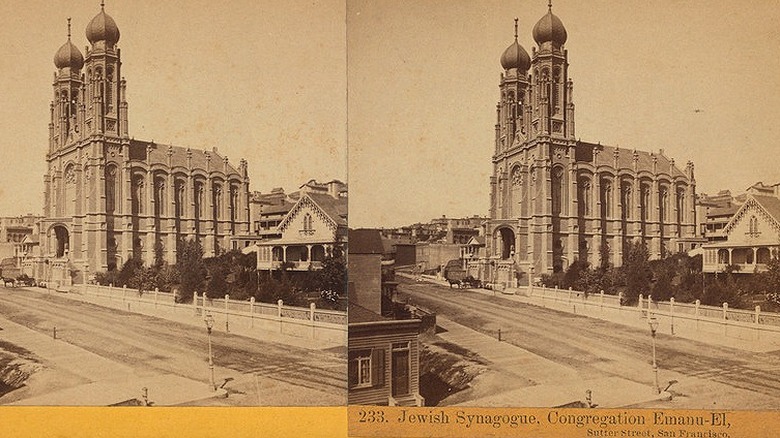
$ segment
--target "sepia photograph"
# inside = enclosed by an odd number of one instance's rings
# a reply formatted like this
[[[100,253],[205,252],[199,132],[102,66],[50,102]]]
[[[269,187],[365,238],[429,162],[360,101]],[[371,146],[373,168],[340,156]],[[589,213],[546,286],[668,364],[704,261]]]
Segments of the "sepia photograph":
[[[780,106],[779,2],[673,1],[418,1],[348,0],[347,9],[349,179],[353,210],[350,217],[348,386],[350,405],[774,410],[780,408],[780,162],[774,150]],[[426,410],[426,422],[444,422],[446,411]],[[374,421],[371,410],[361,410],[361,423]]]
[[[38,0],[0,5],[3,24],[0,34],[10,52],[3,64],[0,163],[0,406],[344,406],[346,402],[346,345],[347,323],[346,272],[347,214],[346,84],[345,5],[330,1],[152,2]]]

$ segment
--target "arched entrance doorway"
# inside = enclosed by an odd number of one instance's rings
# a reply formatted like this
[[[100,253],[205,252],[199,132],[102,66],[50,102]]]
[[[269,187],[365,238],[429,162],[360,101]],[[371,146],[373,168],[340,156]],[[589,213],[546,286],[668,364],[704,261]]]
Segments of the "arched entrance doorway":
[[[57,225],[53,228],[55,236],[55,253],[57,258],[64,257],[69,250],[69,233],[66,227],[62,225]]]
[[[505,227],[498,230],[499,234],[499,246],[501,259],[509,259],[513,257],[515,252],[515,235],[512,229]]]

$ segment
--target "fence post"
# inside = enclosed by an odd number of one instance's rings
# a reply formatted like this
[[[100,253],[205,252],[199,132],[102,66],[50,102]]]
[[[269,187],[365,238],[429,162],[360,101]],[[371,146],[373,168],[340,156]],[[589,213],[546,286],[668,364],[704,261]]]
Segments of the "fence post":
[[[674,305],[675,301],[674,297],[670,297],[670,309],[671,329],[671,334],[673,335],[675,334],[674,327]]]
[[[727,335],[727,321],[728,303],[724,302],[722,307],[723,307],[722,319],[723,321],[723,327],[724,337],[728,336]]]
[[[283,304],[283,300],[279,299],[277,302],[277,312],[279,323],[279,333],[283,333],[282,309]]]
[[[198,298],[196,290],[194,293],[193,291],[193,311],[194,311],[193,315],[197,316],[198,314],[197,298]]]
[[[760,316],[761,310],[760,305],[756,305],[755,307],[755,311],[754,320],[756,327],[755,326],[756,339],[760,339]]]
[[[651,310],[652,296],[650,293],[647,298],[647,311],[646,315],[649,320],[651,316]]]
[[[253,327],[254,313],[255,298],[251,296],[250,301],[250,328],[252,328]]]
[[[123,285],[122,290],[122,301],[124,302],[126,299],[126,292],[127,286],[125,285]]]
[[[600,309],[603,313],[604,295],[604,291],[602,290],[600,290]]]
[[[229,323],[228,308],[229,296],[227,293],[224,297],[224,301],[225,321],[225,327],[226,333],[229,333]]]
[[[638,298],[638,302],[637,306],[639,310],[640,314],[640,319],[643,315],[643,311],[644,313],[643,306],[643,294],[639,294]]]
[[[310,332],[310,338],[313,339],[315,338],[315,311],[316,305],[313,301],[310,304],[309,314],[310,324],[311,329]]]
[[[113,283],[110,283],[108,289],[108,294],[109,302],[113,301],[112,300],[113,287],[114,287]]]
[[[567,304],[571,304],[572,291],[572,287],[569,287],[568,289]]]
[[[618,309],[619,311],[622,309],[623,299],[623,293],[621,290],[618,294]]]
[[[696,300],[695,301],[695,312],[696,328],[698,332],[699,326],[699,314],[700,300],[698,299]]]
[[[157,308],[157,306],[159,290],[157,287],[155,287],[154,292],[154,307]]]

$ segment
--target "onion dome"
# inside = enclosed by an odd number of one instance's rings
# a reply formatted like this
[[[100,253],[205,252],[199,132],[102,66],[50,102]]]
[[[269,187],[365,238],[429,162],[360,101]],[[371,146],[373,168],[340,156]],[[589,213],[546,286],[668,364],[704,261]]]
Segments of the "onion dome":
[[[66,68],[70,68],[73,70],[80,70],[84,64],[84,59],[82,54],[76,46],[71,42],[71,38],[70,18],[68,18],[68,39],[57,51],[54,57],[54,64],[59,69]]]
[[[86,29],[86,38],[93,44],[100,41],[105,41],[108,46],[112,46],[118,42],[120,35],[119,30],[115,22],[104,10],[104,3],[101,3],[101,11],[91,20]]]
[[[551,1],[548,5],[548,13],[539,20],[533,29],[533,39],[540,45],[546,42],[552,42],[559,46],[564,44],[567,39],[567,33],[563,24],[560,19],[551,12]]]
[[[515,17],[515,40],[503,53],[500,60],[502,67],[506,70],[514,68],[523,71],[527,71],[530,66],[530,58],[527,52],[518,42],[518,37],[517,26],[518,19]]]

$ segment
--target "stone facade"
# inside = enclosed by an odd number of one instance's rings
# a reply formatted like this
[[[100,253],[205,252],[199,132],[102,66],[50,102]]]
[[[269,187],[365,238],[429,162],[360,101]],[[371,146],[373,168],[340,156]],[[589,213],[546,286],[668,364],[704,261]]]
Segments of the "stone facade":
[[[84,57],[72,43],[68,24],[68,40],[55,54],[54,97],[50,107],[49,146],[46,161],[44,218],[41,222],[41,260],[54,269],[49,274],[51,281],[64,285],[84,273],[114,269],[137,254],[147,263],[152,263],[156,246],[168,262],[175,262],[177,241],[184,239],[201,240],[206,256],[213,255],[226,248],[229,236],[249,233],[249,181],[246,161],[242,159],[237,168],[215,150],[207,151],[132,139],[129,134],[125,79],[121,75],[121,55],[118,46],[119,30],[113,19],[102,10],[88,25],[86,35],[91,44]]]
[[[668,253],[688,249],[700,241],[696,237],[694,165],[689,161],[682,170],[662,152],[652,153],[582,141],[575,137],[573,82],[568,74],[568,52],[563,48],[568,36],[562,22],[549,10],[534,28],[533,35],[537,45],[530,56],[518,42],[515,21],[515,41],[506,50],[501,59],[503,70],[499,84],[500,98],[497,107],[489,220],[486,226],[486,251],[488,257],[472,268],[499,282],[515,284],[517,280],[562,271],[575,260],[585,260],[596,266],[602,263],[602,252],[608,264],[621,265],[625,244],[637,239],[646,243],[653,259]]]

